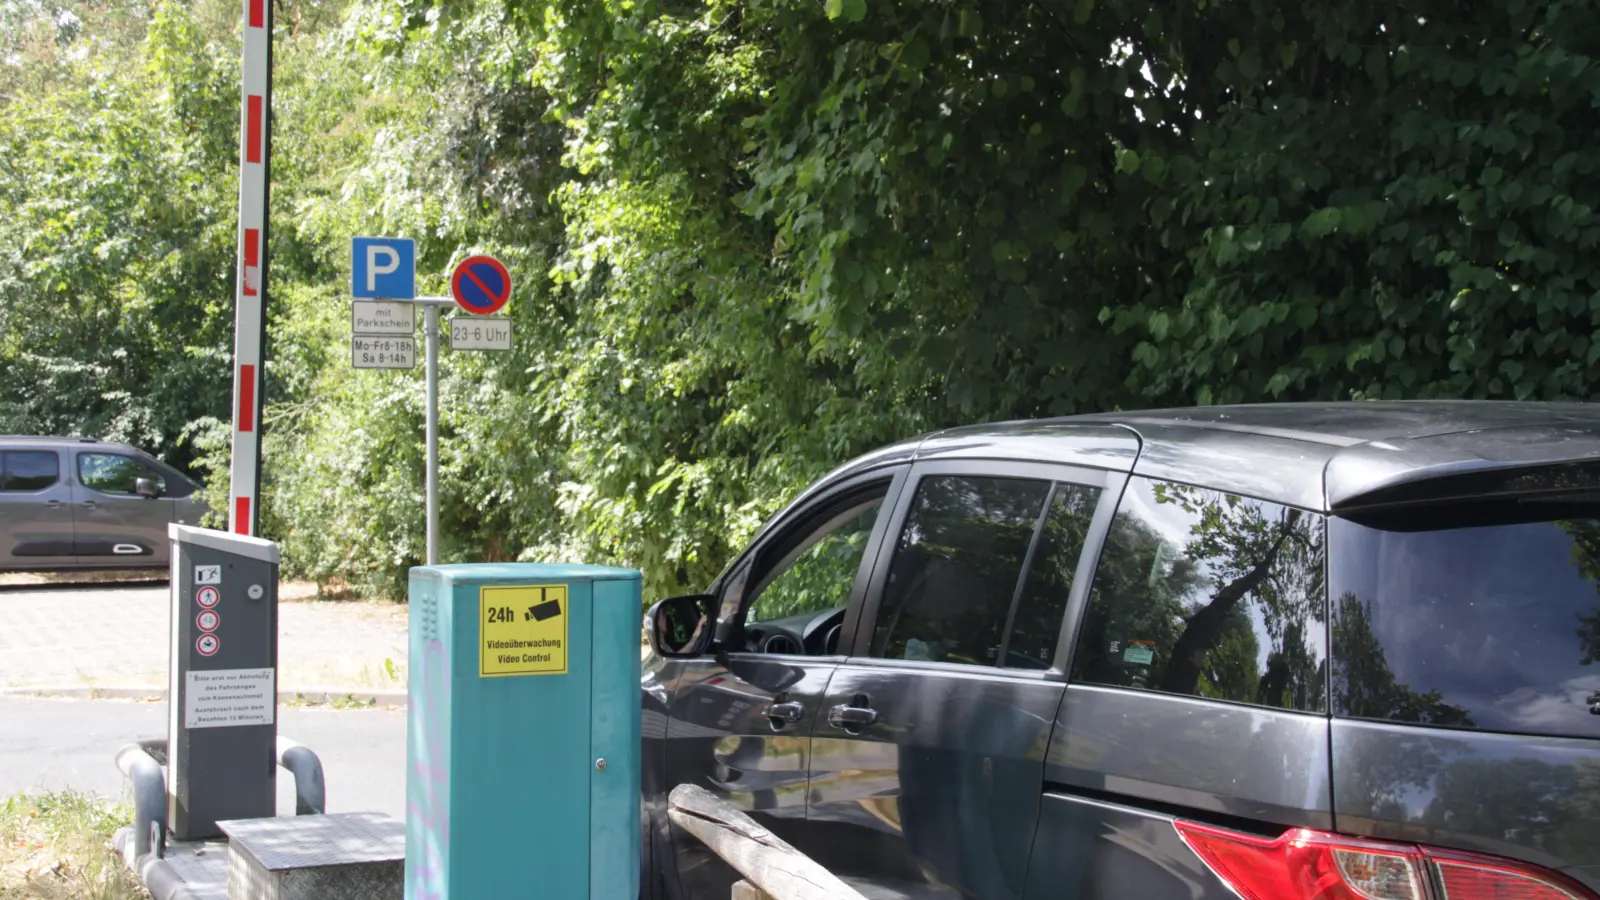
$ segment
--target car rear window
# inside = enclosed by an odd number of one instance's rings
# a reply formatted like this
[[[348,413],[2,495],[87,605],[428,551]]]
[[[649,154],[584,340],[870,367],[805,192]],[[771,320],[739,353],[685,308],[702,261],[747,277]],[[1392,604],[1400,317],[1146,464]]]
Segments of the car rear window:
[[[1330,522],[1329,584],[1332,613],[1332,704],[1335,715],[1514,733],[1600,737],[1600,508],[1600,504],[1558,506],[1529,499],[1445,507]]]

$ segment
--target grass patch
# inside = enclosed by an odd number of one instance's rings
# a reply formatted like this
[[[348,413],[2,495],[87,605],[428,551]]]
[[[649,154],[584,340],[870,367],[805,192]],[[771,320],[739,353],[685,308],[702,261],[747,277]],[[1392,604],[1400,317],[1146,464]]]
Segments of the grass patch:
[[[352,694],[346,694],[342,697],[326,697],[319,695],[308,697],[302,693],[297,693],[289,700],[285,701],[280,705],[296,708],[319,708],[323,707],[343,710],[348,709],[371,709],[377,705],[372,697],[358,697]],[[0,900],[6,900],[1,896]]]
[[[14,796],[0,803],[0,900],[148,900],[148,895],[115,854],[110,841],[116,829],[134,819],[131,808],[77,792],[68,791]]]

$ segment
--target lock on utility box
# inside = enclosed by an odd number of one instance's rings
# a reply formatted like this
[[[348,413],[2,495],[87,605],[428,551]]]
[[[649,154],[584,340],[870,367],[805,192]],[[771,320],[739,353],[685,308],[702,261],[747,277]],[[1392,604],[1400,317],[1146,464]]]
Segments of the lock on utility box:
[[[471,564],[413,568],[409,580],[409,643],[406,892],[407,900],[480,900],[487,897],[613,900],[638,896],[640,837],[640,657],[641,575],[637,570],[578,565],[528,564]]]

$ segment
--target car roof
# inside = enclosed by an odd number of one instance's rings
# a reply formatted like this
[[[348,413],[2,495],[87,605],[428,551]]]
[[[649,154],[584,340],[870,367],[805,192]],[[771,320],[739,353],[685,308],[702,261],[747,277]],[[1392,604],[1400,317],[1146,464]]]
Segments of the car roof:
[[[868,454],[838,470],[838,475],[901,459],[919,460],[977,458],[1048,461],[1120,471],[1206,487],[1321,511],[1353,508],[1404,485],[1454,475],[1600,459],[1600,404],[1497,401],[1370,401],[1317,403],[1270,403],[1110,412],[1049,419],[1003,422],[947,429]]]
[[[91,437],[37,436],[21,435],[0,435],[0,449],[8,449],[12,450],[75,447],[135,455],[148,459],[155,458],[134,445]]]
[[[131,448],[131,445],[108,441],[93,437],[10,435],[0,435],[0,444],[52,444],[93,445],[122,448]]]

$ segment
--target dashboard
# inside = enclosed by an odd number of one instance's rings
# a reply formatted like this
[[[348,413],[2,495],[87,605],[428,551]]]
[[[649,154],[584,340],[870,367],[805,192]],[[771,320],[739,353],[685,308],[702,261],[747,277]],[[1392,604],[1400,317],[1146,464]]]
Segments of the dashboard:
[[[838,652],[838,643],[846,607],[837,607],[758,622],[747,622],[743,630],[743,648],[746,652],[789,655],[808,655],[819,656],[832,655]]]

